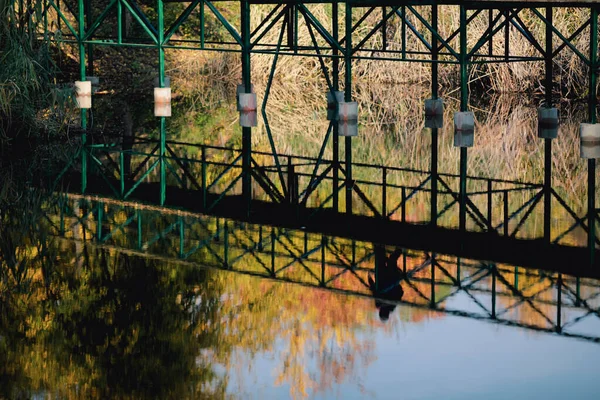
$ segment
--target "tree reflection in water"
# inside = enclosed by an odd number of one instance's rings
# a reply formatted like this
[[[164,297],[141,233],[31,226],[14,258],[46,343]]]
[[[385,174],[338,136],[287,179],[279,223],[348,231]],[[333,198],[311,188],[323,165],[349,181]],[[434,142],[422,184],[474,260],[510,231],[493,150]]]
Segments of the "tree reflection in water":
[[[371,335],[365,334],[377,329],[394,330],[394,323],[383,328],[365,300],[293,285],[280,284],[243,275],[197,268],[85,245],[76,242],[52,240],[44,236],[42,227],[30,225],[25,234],[3,229],[5,240],[0,260],[2,264],[0,338],[0,398],[30,398],[34,396],[66,398],[225,398],[228,393],[252,390],[243,387],[244,365],[250,370],[258,353],[271,354],[276,361],[274,385],[290,384],[290,395],[298,399],[320,391],[326,391],[343,382],[360,382],[360,369],[373,362],[375,344]],[[241,387],[232,388],[227,385],[234,374]],[[17,280],[18,268],[9,268],[11,263],[22,267]],[[252,371],[257,374],[274,371]]]

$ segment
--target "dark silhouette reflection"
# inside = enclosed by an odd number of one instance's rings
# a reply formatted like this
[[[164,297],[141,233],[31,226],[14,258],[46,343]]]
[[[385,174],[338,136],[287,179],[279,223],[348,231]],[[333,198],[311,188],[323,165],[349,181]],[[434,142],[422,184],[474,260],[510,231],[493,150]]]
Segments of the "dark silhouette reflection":
[[[174,267],[160,262],[101,250],[86,251],[78,255],[84,259],[82,272],[67,267],[72,248],[62,253],[66,264],[56,267],[50,287],[60,287],[61,291],[54,296],[46,296],[42,289],[29,288],[36,298],[42,299],[43,305],[37,310],[36,303],[21,305],[23,296],[15,291],[1,301],[13,299],[14,307],[0,307],[0,398],[32,398],[32,393],[55,394],[60,398],[217,398],[225,395],[226,377],[216,373],[210,363],[199,359],[204,349],[218,348],[224,352],[228,351],[222,342],[218,329],[208,322],[214,320],[219,294],[206,285],[207,271]],[[6,324],[10,321],[27,321],[27,324]],[[64,384],[64,379],[78,383],[74,386]],[[35,270],[35,263],[27,266]]]
[[[370,289],[374,296],[376,296],[375,305],[378,310],[381,321],[387,321],[391,312],[395,309],[396,305],[387,301],[400,301],[404,293],[400,282],[404,276],[403,272],[397,267],[397,262],[403,251],[397,247],[391,255],[387,258],[385,247],[381,245],[374,244],[375,260],[375,273],[368,277]]]

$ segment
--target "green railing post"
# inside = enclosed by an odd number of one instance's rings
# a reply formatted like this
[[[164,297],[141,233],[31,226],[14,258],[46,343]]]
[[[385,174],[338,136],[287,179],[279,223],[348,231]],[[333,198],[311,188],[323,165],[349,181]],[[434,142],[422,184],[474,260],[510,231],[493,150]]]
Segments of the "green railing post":
[[[345,67],[345,102],[352,102],[352,54],[353,50],[352,43],[352,25],[353,21],[352,16],[352,4],[347,2],[346,4],[345,17],[346,46],[344,55]],[[352,164],[352,137],[348,136],[345,139],[346,182],[345,186],[346,198],[346,214],[350,215],[353,213],[352,200],[353,187]]]
[[[250,40],[250,4],[249,0],[242,0],[241,4],[242,56],[242,82],[245,86],[245,93],[251,93],[251,62],[250,53],[251,49]],[[246,203],[246,212],[249,217],[252,197],[251,191],[252,187],[251,165],[252,149],[252,129],[249,127],[242,127],[242,195]]]
[[[597,113],[596,109],[597,101],[597,70],[598,64],[597,60],[598,46],[598,11],[596,7],[592,5],[590,13],[590,61],[589,94],[588,103],[589,109],[588,111],[590,123],[596,123],[597,119]],[[588,243],[590,262],[592,266],[595,264],[595,244],[596,238],[595,225],[596,214],[595,205],[595,191],[596,181],[595,177],[596,163],[595,159],[588,159]]]

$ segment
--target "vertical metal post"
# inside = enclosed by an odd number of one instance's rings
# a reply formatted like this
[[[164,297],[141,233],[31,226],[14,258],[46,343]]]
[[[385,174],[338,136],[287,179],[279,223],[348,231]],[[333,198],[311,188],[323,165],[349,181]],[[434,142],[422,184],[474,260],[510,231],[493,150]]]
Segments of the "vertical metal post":
[[[93,23],[93,17],[92,0],[85,0],[86,27],[89,29]],[[90,76],[94,76],[94,69],[93,65],[94,61],[93,52],[93,46],[90,42],[87,46],[87,53],[88,57],[87,61],[88,65],[88,71],[87,71]]]
[[[387,220],[387,168],[384,166],[382,169],[382,217]]]
[[[402,59],[405,60],[406,58],[406,39],[407,37],[406,32],[407,34],[406,27],[406,6],[402,5],[401,8],[402,19],[401,24],[402,47],[401,49],[402,55]]]
[[[207,205],[207,177],[206,154],[206,148],[203,146],[201,149],[201,173],[202,195],[202,210],[206,209]]]
[[[509,234],[509,211],[508,200],[509,194],[508,190],[504,190],[503,195],[503,220],[504,236],[508,236]]]
[[[242,59],[242,81],[245,86],[246,93],[251,93],[251,87],[250,32],[250,4],[249,0],[241,0],[241,7]],[[251,163],[252,141],[252,129],[249,127],[242,127],[242,194],[246,204],[246,212],[248,217],[250,213],[250,206],[252,198],[251,192],[252,188]]]
[[[86,76],[86,67],[85,62],[86,58],[85,47],[83,41],[85,35],[84,0],[78,0],[78,6],[79,10],[78,14],[79,34],[78,40],[80,61],[79,59],[80,67],[80,80],[85,82]],[[81,117],[82,139],[81,162],[82,167],[81,186],[81,193],[85,193],[87,188],[87,169],[88,155],[86,146],[87,144],[87,109],[80,109]]]
[[[551,210],[552,188],[552,139],[544,139],[544,144],[545,148],[544,155],[544,241],[549,243],[551,239]],[[546,9],[546,17],[547,21],[545,33],[546,38],[545,51],[545,107],[549,108],[552,107],[553,75],[553,33],[552,29],[553,21],[553,7],[549,5]]]
[[[124,149],[120,149],[122,150],[119,153],[119,165],[120,173],[119,171],[120,185],[120,194],[121,198],[123,198],[125,193],[125,175],[124,170],[125,172],[124,153]]]
[[[404,186],[401,189],[401,199],[402,203],[401,214],[401,220],[402,222],[406,222],[406,204],[407,200],[406,189]]]
[[[199,8],[200,30],[200,48],[204,50],[205,44],[205,4],[204,0],[201,0],[201,2]]]
[[[179,219],[179,257],[183,259],[184,257],[184,253],[185,235],[185,231],[184,218],[180,214]]]
[[[102,241],[102,222],[104,217],[103,214],[104,209],[103,208],[103,204],[102,202],[98,202],[97,207],[96,236],[98,242],[101,243]]]
[[[435,287],[435,268],[436,262],[435,257],[435,253],[432,253],[431,258],[431,269],[430,290],[430,306],[431,308],[435,308],[436,304]]]
[[[320,286],[325,286],[325,253],[327,241],[326,242],[326,238],[323,234],[321,240],[321,279]]]
[[[348,2],[346,4],[345,18],[346,46],[344,57],[345,65],[345,102],[352,102],[352,52],[353,48],[352,41],[352,4]],[[353,211],[352,202],[353,185],[352,166],[352,137],[345,137],[345,150],[346,180],[345,188],[346,196],[346,214],[351,215]]]
[[[491,7],[488,11],[488,28],[491,32],[492,31],[493,19],[493,10]],[[488,55],[491,56],[493,55],[493,35],[489,35],[488,46]]]
[[[509,12],[510,11],[506,10],[504,11],[506,23],[505,28],[504,35],[505,49],[504,47],[505,53],[505,61],[508,61],[510,54],[510,29],[509,16]]]
[[[467,10],[465,5],[460,5],[460,72],[461,94],[461,103],[460,107],[461,111],[467,111],[468,107],[468,87],[467,42]],[[466,147],[460,147],[460,189],[459,198],[460,202],[459,207],[459,228],[460,232],[465,232],[466,228],[466,219],[467,181],[467,156],[468,152]]]
[[[166,117],[160,117],[160,145],[159,152],[160,174],[160,205],[164,205],[166,200],[167,168],[165,156],[166,150]],[[158,24],[158,43],[159,65],[159,87],[163,88],[165,83],[165,68],[164,39],[164,7],[163,0],[157,0]]]
[[[336,121],[332,121],[333,127],[333,139],[332,158],[333,166],[332,170],[333,176],[332,186],[333,202],[333,208],[335,212],[339,212],[339,128]],[[334,91],[339,91],[339,51],[335,45],[333,49],[332,72],[332,82]],[[339,11],[338,2],[334,1],[332,5],[332,34],[335,41],[337,43],[339,39]]]
[[[557,305],[556,326],[556,330],[559,334],[562,330],[562,274],[558,274],[557,285]]]
[[[432,138],[431,141],[431,163],[430,167],[431,171],[431,190],[430,223],[433,227],[437,226],[437,219],[438,213],[437,208],[438,186],[438,129],[434,127],[431,131]],[[432,32],[432,82],[431,84],[432,98],[437,99],[439,94],[438,89],[438,41],[436,35]],[[432,25],[434,33],[438,33],[438,5],[434,4],[432,7]]]
[[[274,227],[272,227],[271,230],[271,276],[275,277],[275,255],[276,237]]]
[[[493,204],[492,199],[493,201],[492,193],[493,195],[493,181],[490,179],[488,179],[487,184],[487,214],[488,230],[490,233],[493,232]]]
[[[596,109],[597,99],[597,69],[598,65],[597,61],[598,45],[598,11],[596,7],[592,5],[590,13],[590,66],[588,110],[590,123],[596,123],[597,115]],[[595,265],[595,240],[596,242],[595,221],[596,214],[595,205],[595,189],[596,183],[595,181],[596,159],[588,159],[588,244],[590,261],[590,265]]]
[[[494,319],[496,318],[496,270],[496,266],[492,264],[492,300],[492,307],[491,318]]]
[[[122,44],[123,38],[123,14],[122,5],[121,1],[117,1],[117,5],[116,3],[117,9],[117,42],[118,44]]]
[[[382,46],[384,51],[388,50],[387,49],[387,21],[386,17],[387,11],[386,6],[382,6],[382,17],[383,21],[382,28],[381,34],[382,32]]]
[[[224,235],[223,241],[224,239],[224,255],[223,253],[224,259],[223,257],[224,262],[224,266],[225,268],[229,268],[229,261],[228,263],[229,257],[229,236],[228,232],[229,230],[228,224],[229,225],[227,220],[223,221],[224,228],[223,237]]]
[[[137,246],[138,250],[142,250],[142,214],[140,209],[136,209],[137,229]]]

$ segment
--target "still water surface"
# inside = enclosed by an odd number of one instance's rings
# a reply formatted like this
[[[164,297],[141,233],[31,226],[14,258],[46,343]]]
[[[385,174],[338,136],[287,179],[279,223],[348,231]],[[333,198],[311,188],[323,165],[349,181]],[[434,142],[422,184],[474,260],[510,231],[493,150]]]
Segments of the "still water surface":
[[[366,283],[375,265],[372,243],[359,243],[340,238],[328,238],[326,250],[301,257],[303,247],[311,248],[323,238],[294,231],[279,231],[201,216],[188,216],[184,227],[190,231],[183,241],[173,232],[137,248],[135,223],[118,230],[106,224],[102,246],[91,238],[97,230],[92,217],[67,219],[65,235],[56,236],[57,215],[48,211],[45,219],[4,237],[0,325],[0,398],[233,398],[266,399],[306,398],[449,399],[597,399],[600,395],[597,362],[600,358],[600,282],[475,261],[437,255],[435,269],[431,268],[432,255],[403,249],[396,266],[405,272],[401,281],[402,302],[392,309],[388,320],[382,320]],[[147,210],[144,241],[150,239],[174,217]],[[211,244],[181,258],[176,250],[208,237]],[[278,272],[273,279],[253,275],[269,275],[260,264],[272,262]],[[223,251],[228,250],[230,272],[222,270]],[[114,219],[127,219],[127,207],[123,207]],[[328,283],[319,289],[319,267]],[[261,248],[247,246],[265,239]],[[268,243],[271,237],[279,238],[273,247]],[[354,270],[348,266],[354,254]]]

